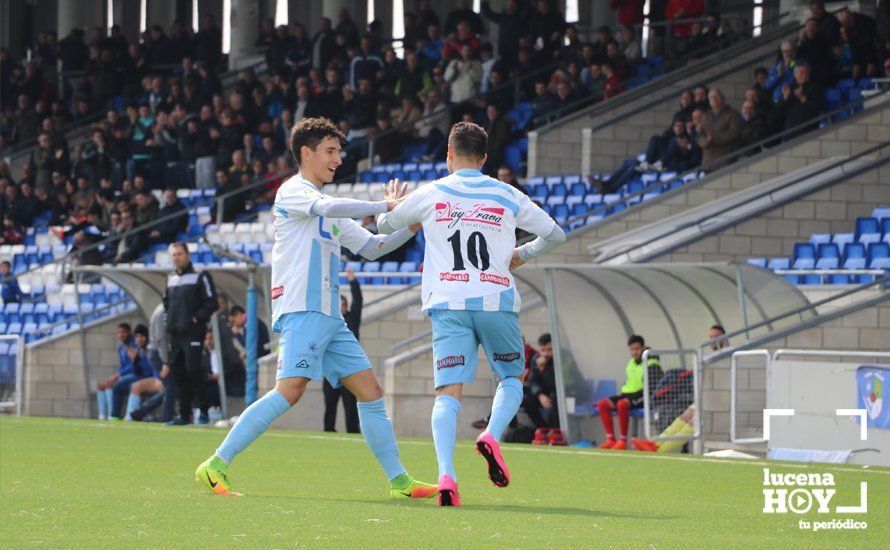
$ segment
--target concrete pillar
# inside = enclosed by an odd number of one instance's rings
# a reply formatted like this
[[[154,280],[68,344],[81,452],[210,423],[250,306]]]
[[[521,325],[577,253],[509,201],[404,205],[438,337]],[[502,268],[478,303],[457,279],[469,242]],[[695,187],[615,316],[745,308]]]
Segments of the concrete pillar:
[[[59,0],[57,17],[58,25],[58,33],[60,40],[68,35],[73,28],[78,27],[83,28],[88,31],[89,28],[98,25],[104,26],[105,22],[105,9],[106,3],[102,0]]]
[[[229,55],[229,69],[240,69],[252,63],[257,56],[257,50],[255,45],[259,29],[259,5],[253,0],[231,0],[231,14],[223,14],[231,19],[231,49]]]
[[[113,15],[114,19],[113,23],[120,26],[123,36],[130,42],[138,40],[140,34],[143,29],[139,29],[140,21],[139,2],[134,2],[130,0],[114,0],[113,7]]]
[[[150,27],[156,24],[160,25],[168,33],[171,25],[176,16],[176,0],[148,0],[147,7],[147,25]]]

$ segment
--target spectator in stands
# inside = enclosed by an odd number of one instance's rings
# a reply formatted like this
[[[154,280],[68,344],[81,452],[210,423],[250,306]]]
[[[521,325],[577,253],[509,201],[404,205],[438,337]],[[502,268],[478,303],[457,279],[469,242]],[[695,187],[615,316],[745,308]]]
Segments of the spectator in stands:
[[[760,148],[754,149],[747,149],[752,145],[761,141],[767,136],[766,131],[766,121],[763,116],[758,113],[753,101],[747,99],[743,104],[741,113],[742,119],[740,126],[740,147],[743,151],[743,156],[752,156],[760,152]]]
[[[621,29],[622,49],[623,54],[628,63],[634,66],[642,60],[642,48],[633,27],[629,24],[624,24]],[[642,3],[637,0],[609,0],[612,1],[620,1],[639,4],[642,11]]]
[[[783,41],[780,45],[780,54],[778,59],[774,63],[769,73],[765,84],[766,90],[772,94],[772,98],[774,102],[779,102],[782,96],[782,89],[785,84],[791,84],[794,79],[794,68],[797,64],[796,55],[796,47],[791,41]]]
[[[454,32],[458,29],[461,22],[466,22],[469,31],[475,34],[479,34],[483,31],[482,22],[479,14],[475,13],[470,5],[468,0],[457,0],[455,9],[450,12],[447,16],[443,30],[446,35]]]
[[[371,47],[371,37],[365,34],[361,39],[361,45],[360,49],[352,59],[349,71],[349,86],[354,90],[358,90],[359,80],[364,79],[368,80],[373,84],[376,80],[377,72],[384,68],[384,63],[380,55],[373,51]]]
[[[848,8],[844,8],[838,14],[837,18],[847,37],[847,42],[850,48],[853,67],[852,77],[857,79],[864,76],[872,77],[876,75],[878,64],[878,52],[881,48],[878,38],[879,36],[875,19],[860,13],[853,13]]]
[[[514,63],[518,54],[520,38],[527,34],[528,24],[528,17],[520,11],[518,0],[506,0],[503,11],[499,13],[492,10],[489,0],[484,0],[481,5],[482,15],[487,19],[498,26],[499,30],[498,37],[498,54],[504,64],[508,67]]]
[[[812,1],[809,6],[812,18],[816,23],[817,27],[817,32],[821,39],[827,43],[831,47],[835,46],[838,42],[840,37],[839,35],[840,23],[835,15],[827,12],[823,1]]]
[[[153,243],[158,243],[169,244],[176,240],[178,233],[186,231],[188,224],[188,217],[185,207],[178,197],[175,188],[167,188],[164,192],[164,205],[159,211],[156,218],[166,220],[154,227],[149,234],[149,237]]]
[[[501,165],[497,171],[497,179],[502,182],[512,187],[523,194],[528,195],[528,191],[518,181],[511,167],[506,165]]]
[[[231,307],[229,315],[229,322],[231,326],[231,331],[236,341],[244,351],[245,359],[246,357],[246,333],[247,315],[245,311],[242,307],[236,305]],[[262,357],[269,353],[270,334],[267,325],[261,319],[257,319],[257,345],[256,349],[258,358]]]
[[[809,19],[801,31],[797,47],[798,63],[806,63],[810,65],[814,81],[824,85],[828,84],[833,80],[836,63],[831,46],[818,32],[817,23],[814,19]]]
[[[126,235],[118,241],[116,255],[113,260],[114,264],[136,262],[146,250],[148,245],[145,233],[144,231],[130,231],[136,227],[135,222],[135,216],[132,207],[127,206],[121,213],[121,223],[118,232]]]
[[[819,124],[817,119],[822,109],[824,97],[823,89],[817,84],[811,81],[809,66],[801,63],[794,68],[794,84],[783,84],[782,95],[782,100],[777,107],[776,111],[784,122],[784,129],[787,133],[782,137],[786,140],[790,140],[797,136],[817,128]]]
[[[698,144],[702,150],[702,165],[705,170],[711,172],[731,163],[733,159],[727,157],[738,148],[740,135],[740,113],[725,103],[723,93],[716,89],[711,89],[708,95],[711,109],[702,120],[702,125],[697,136]],[[714,162],[722,158],[721,162]]]
[[[627,450],[627,436],[629,424],[629,411],[643,407],[643,391],[644,375],[643,354],[647,348],[643,337],[638,335],[632,335],[627,342],[631,357],[626,366],[626,378],[619,394],[601,399],[597,404],[598,411],[606,434],[606,440],[599,445],[599,449]],[[655,356],[649,356],[645,368],[649,369],[649,379],[657,381],[661,376],[661,368],[659,358]],[[619,419],[619,439],[615,437],[612,416],[612,410],[617,410]]]
[[[622,77],[615,64],[611,61],[607,61],[602,64],[602,69],[605,80],[603,87],[603,95],[605,98],[609,98],[621,93],[626,90]]]
[[[538,340],[538,349],[537,353],[530,362],[531,366],[526,381],[526,387],[528,391],[524,391],[522,407],[536,427],[559,427],[558,403],[555,376],[552,341],[550,333],[543,333]]]
[[[609,0],[610,7],[613,11],[617,11],[617,22],[623,27],[622,34],[624,29],[628,29],[633,30],[633,26],[642,24],[644,20],[644,2],[641,0]]]
[[[336,432],[335,426],[338,403],[342,396],[344,410],[347,433],[359,433],[360,431],[356,399],[345,387],[334,388],[325,378],[323,384],[325,407],[323,422],[324,432]],[[352,298],[352,305],[344,295],[340,294],[340,311],[347,326],[358,340],[363,306],[363,298],[360,284],[351,269],[347,269],[346,272]]]
[[[434,89],[427,93],[423,116],[418,123],[418,137],[425,140],[425,154],[421,160],[428,161],[441,158],[447,144],[447,136],[450,131],[450,116],[446,107],[443,103],[439,91]]]
[[[665,19],[669,21],[676,21],[700,18],[704,12],[704,6],[702,0],[668,0],[665,9]],[[685,40],[693,35],[693,29],[691,23],[676,23],[672,25],[672,35],[677,45],[685,45]],[[683,52],[682,48],[679,53]]]
[[[143,189],[135,193],[134,200],[136,208],[135,223],[135,227],[140,227],[152,222],[158,217],[159,205],[157,201],[154,197],[151,192]]]
[[[212,14],[208,14],[203,17],[202,27],[195,35],[196,42],[195,59],[211,67],[215,67],[219,61],[221,56],[222,42],[222,34],[216,23],[216,17]]]
[[[120,363],[118,370],[115,374],[99,383],[97,392],[99,420],[121,419],[124,397],[128,395],[132,384],[141,379],[152,375],[152,369],[140,345],[133,335],[133,331],[129,323],[123,322],[118,325],[117,336],[119,341],[118,354]],[[147,344],[147,329],[142,325],[137,325],[140,342],[144,338]]]
[[[496,175],[499,168],[503,163],[505,156],[505,151],[511,139],[511,127],[513,123],[512,119],[502,114],[501,107],[497,104],[492,103],[487,106],[486,112],[489,123],[486,129],[488,136],[487,160],[485,166],[485,170],[487,174],[493,177]]]
[[[537,50],[536,59],[540,67],[552,62],[554,55],[561,47],[566,25],[564,15],[553,8],[549,0],[536,0],[536,11],[530,16],[529,27],[529,37],[532,45]]]
[[[4,259],[0,264],[0,297],[4,304],[11,303],[18,303],[22,302],[25,296],[20,287],[16,277],[11,274],[11,263]]]
[[[698,108],[704,111],[708,111],[710,108],[708,96],[709,90],[707,86],[699,85],[693,91],[693,102],[692,109]]]
[[[452,59],[445,70],[444,79],[449,85],[449,95],[453,103],[459,103],[471,99],[477,95],[482,81],[482,68],[480,62],[472,57],[472,47],[465,44],[461,46],[459,59]]]
[[[199,424],[208,424],[205,374],[201,369],[201,346],[208,321],[218,307],[215,288],[211,276],[206,272],[196,272],[191,262],[187,246],[183,241],[170,244],[169,251],[176,270],[169,274],[163,301],[167,317],[167,330],[170,335],[172,360],[170,365],[177,387],[181,415],[171,422],[176,425],[190,424],[193,400],[200,410]]]

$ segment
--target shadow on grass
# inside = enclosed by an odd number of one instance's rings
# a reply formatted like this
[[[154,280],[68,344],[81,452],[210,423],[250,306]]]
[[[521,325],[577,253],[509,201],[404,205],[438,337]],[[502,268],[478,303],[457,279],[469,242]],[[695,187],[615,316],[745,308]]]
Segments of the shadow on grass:
[[[530,514],[543,514],[561,516],[584,516],[604,518],[643,519],[650,520],[667,520],[676,519],[676,517],[649,513],[625,513],[587,508],[579,508],[552,506],[517,505],[492,503],[493,504],[464,504],[461,509],[471,511],[521,513]],[[300,497],[292,495],[275,495],[266,494],[249,496],[245,498],[298,500],[308,502],[317,501],[367,503],[377,506],[382,505],[401,507],[426,507],[435,508],[435,498],[429,499],[375,499],[314,497]]]

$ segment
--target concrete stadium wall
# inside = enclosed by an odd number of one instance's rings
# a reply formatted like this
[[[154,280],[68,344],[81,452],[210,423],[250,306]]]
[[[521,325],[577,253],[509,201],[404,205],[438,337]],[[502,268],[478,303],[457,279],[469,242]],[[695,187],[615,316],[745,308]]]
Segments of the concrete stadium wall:
[[[752,48],[737,56],[683,79],[659,88],[656,93],[643,97],[610,111],[604,115],[590,107],[591,115],[581,114],[531,133],[529,137],[529,160],[528,175],[533,176],[566,173],[610,172],[618,168],[624,160],[634,157],[646,148],[650,137],[670,127],[673,116],[679,108],[678,101],[681,92],[702,83],[722,91],[726,97],[728,104],[740,110],[745,91],[753,82],[753,68],[771,65],[780,40]],[[582,138],[582,129],[596,128],[588,138]],[[651,103],[653,105],[635,114],[629,114]],[[720,74],[731,69],[725,76]]]

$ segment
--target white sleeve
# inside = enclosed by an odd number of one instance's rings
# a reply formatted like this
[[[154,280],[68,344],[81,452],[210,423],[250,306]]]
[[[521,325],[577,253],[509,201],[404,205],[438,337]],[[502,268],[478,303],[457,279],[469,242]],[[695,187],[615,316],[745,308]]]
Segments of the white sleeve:
[[[311,211],[314,204],[325,197],[322,193],[307,186],[299,185],[290,185],[282,188],[278,193],[275,200],[275,207],[276,211],[282,210],[288,215],[294,215],[308,217],[313,215]]]
[[[374,235],[353,220],[349,219],[342,221],[340,227],[340,243],[356,254],[373,261],[397,249],[413,237],[414,233],[406,228],[389,235]]]
[[[325,197],[315,201],[311,207],[311,213],[315,215],[331,218],[353,218],[379,214],[386,212],[388,207],[387,201],[364,201],[347,198],[338,198],[325,196]]]
[[[549,235],[553,229],[558,224],[544,210],[537,205],[527,196],[522,194],[519,200],[519,212],[516,217],[516,226],[530,233],[543,237]]]
[[[427,187],[416,190],[409,194],[401,204],[397,205],[394,209],[378,218],[378,231],[381,233],[391,233],[394,231],[408,227],[413,224],[424,221],[422,219],[426,201],[424,200]]]
[[[555,248],[566,240],[566,235],[562,228],[558,225],[554,225],[552,231],[547,235],[543,235],[521,246],[516,249],[520,258],[525,261],[529,260],[547,252]]]

